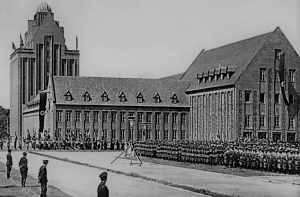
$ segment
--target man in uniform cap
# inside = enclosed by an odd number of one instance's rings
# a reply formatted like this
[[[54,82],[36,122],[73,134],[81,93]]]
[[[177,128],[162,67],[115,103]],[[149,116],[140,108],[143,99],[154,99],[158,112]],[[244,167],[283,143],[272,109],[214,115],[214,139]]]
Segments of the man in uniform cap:
[[[97,192],[97,197],[109,197],[109,191],[106,185],[107,177],[107,172],[102,172],[99,177],[100,177],[101,181],[101,182],[98,187]]]
[[[43,160],[43,165],[40,167],[38,177],[38,182],[41,183],[41,193],[40,197],[46,197],[47,195],[46,196],[47,190],[47,181],[48,183],[47,175],[47,171],[46,167],[48,163],[48,160]]]
[[[6,164],[7,168],[7,179],[11,178],[10,177],[10,173],[12,168],[13,163],[11,153],[11,149],[8,149],[7,160]]]
[[[20,159],[19,164],[20,171],[22,179],[21,181],[22,185],[22,187],[25,187],[27,175],[28,173],[28,162],[27,157],[26,159],[27,153],[25,152],[23,152],[23,157]]]

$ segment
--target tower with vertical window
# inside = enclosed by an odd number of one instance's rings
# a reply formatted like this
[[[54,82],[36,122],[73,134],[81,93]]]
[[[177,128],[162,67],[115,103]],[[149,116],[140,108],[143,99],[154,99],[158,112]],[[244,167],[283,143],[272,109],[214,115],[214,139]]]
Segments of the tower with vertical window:
[[[59,22],[54,20],[54,14],[50,6],[46,3],[41,3],[38,7],[33,20],[28,20],[28,29],[24,36],[20,35],[20,46],[10,55],[10,101],[11,99],[10,108],[11,112],[10,133],[14,134],[16,131],[21,137],[23,126],[22,124],[23,120],[22,112],[29,107],[29,104],[34,100],[36,104],[41,102],[37,96],[43,90],[47,89],[49,77],[52,76],[79,76],[79,52],[77,49],[78,43],[76,43],[76,50],[69,50],[65,44],[64,28],[59,26]]]

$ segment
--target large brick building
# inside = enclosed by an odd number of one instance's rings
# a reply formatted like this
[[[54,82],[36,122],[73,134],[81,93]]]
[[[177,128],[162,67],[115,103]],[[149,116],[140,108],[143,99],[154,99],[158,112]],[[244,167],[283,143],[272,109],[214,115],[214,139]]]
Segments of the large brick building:
[[[192,140],[214,140],[218,139],[227,140],[234,140],[241,136],[249,136],[253,138],[265,138],[274,140],[293,141],[300,138],[300,102],[299,98],[300,92],[300,77],[299,73],[300,61],[299,57],[279,27],[275,31],[231,44],[207,51],[202,51],[182,77],[182,79],[193,81],[186,92],[190,99],[190,135]],[[279,77],[279,69],[280,61],[285,67],[284,72],[282,72],[285,83],[282,83]],[[288,105],[284,100],[285,94],[288,99]],[[285,54],[285,60],[280,58],[283,53]],[[281,84],[285,87],[283,91],[281,89]]]
[[[185,73],[160,79],[137,79],[86,77],[79,77],[79,50],[70,51],[66,48],[64,42],[63,30],[54,19],[51,9],[46,3],[39,5],[34,21],[29,21],[28,30],[25,36],[25,44],[20,46],[11,56],[11,133],[18,131],[21,135],[28,131],[49,131],[52,137],[64,138],[72,133],[77,137],[85,135],[98,138],[103,137],[109,139],[166,139],[171,140],[178,139],[201,140],[235,140],[240,137],[264,138],[272,140],[293,141],[300,139],[300,79],[299,74],[300,58],[279,27],[272,32],[206,51],[202,51]]]
[[[34,20],[28,20],[28,29],[25,35],[24,42],[20,34],[20,47],[16,49],[11,55],[10,74],[10,125],[10,131],[13,135],[16,132],[22,135],[22,130],[24,130],[23,117],[22,113],[28,103],[33,100],[40,91],[47,89],[48,80],[50,73],[55,76],[79,76],[79,50],[68,50],[65,44],[64,31],[63,27],[59,27],[59,22],[54,20],[54,15],[49,5],[43,3],[38,6],[36,14],[34,16]]]

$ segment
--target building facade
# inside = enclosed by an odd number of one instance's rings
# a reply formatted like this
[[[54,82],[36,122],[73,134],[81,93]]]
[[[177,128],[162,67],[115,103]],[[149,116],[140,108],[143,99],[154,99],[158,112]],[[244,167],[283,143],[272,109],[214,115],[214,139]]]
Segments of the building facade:
[[[300,96],[300,79],[299,75],[300,61],[299,57],[280,29],[277,27],[275,31],[221,47],[207,51],[202,51],[191,66],[183,76],[182,79],[189,80],[193,80],[186,92],[190,99],[191,110],[190,111],[190,136],[195,140],[235,140],[240,137],[246,137],[292,142],[300,139]],[[280,80],[280,64],[284,69]]]
[[[23,124],[24,119],[22,113],[27,107],[26,105],[34,100],[40,91],[46,90],[48,86],[49,76],[79,76],[79,50],[68,50],[65,44],[64,31],[63,27],[59,27],[59,22],[54,20],[54,14],[53,14],[50,6],[45,3],[43,3],[38,6],[36,14],[34,16],[34,20],[28,20],[28,29],[23,40],[22,36],[20,34],[20,47],[16,49],[11,55],[10,72],[10,100],[11,102],[10,107],[11,113],[10,126],[10,132],[13,136],[16,132],[21,136],[24,131]]]

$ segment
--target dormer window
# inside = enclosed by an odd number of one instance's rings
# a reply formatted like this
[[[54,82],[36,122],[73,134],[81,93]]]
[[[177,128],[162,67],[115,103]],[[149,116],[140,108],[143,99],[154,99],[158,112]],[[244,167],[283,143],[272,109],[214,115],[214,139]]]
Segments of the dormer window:
[[[101,94],[102,102],[108,102],[109,101],[108,94],[104,91],[102,95]]]
[[[140,91],[136,97],[138,103],[140,103],[144,102],[144,99],[142,94],[141,93]]]
[[[69,90],[68,90],[66,94],[64,95],[67,102],[68,101],[72,101],[73,99],[73,98]]]
[[[124,93],[125,92],[122,92],[119,94],[120,102],[126,102],[127,101],[126,96]]]
[[[203,80],[202,75],[203,74],[197,74],[197,78],[198,84],[201,84]]]
[[[92,100],[89,93],[86,91],[83,95],[84,101],[86,101],[87,102]]]
[[[175,104],[179,102],[178,99],[177,95],[174,93],[173,92],[170,98],[172,103]]]
[[[157,93],[155,93],[153,97],[155,102],[155,103],[159,103],[162,102],[162,101],[159,94]]]

